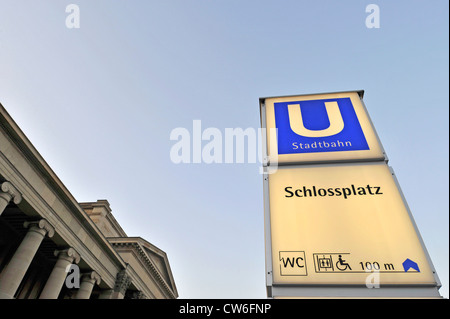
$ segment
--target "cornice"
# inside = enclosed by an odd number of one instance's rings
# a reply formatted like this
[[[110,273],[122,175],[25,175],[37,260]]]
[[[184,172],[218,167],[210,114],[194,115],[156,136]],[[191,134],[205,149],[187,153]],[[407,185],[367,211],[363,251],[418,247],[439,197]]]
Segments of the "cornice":
[[[176,299],[177,297],[169,286],[159,272],[157,268],[153,263],[145,251],[139,243],[135,241],[121,241],[119,242],[111,242],[112,246],[119,248],[123,247],[124,248],[129,247],[135,250],[143,263],[152,275],[163,288],[170,298]],[[115,238],[110,238],[113,239]]]
[[[0,102],[0,129],[4,132],[6,136],[22,155],[27,162],[50,188],[65,207],[70,212],[74,218],[78,220],[84,229],[96,242],[110,259],[119,266],[124,266],[125,264],[121,257],[116,252],[95,224],[84,211],[70,192],[36,149],[20,128],[15,122]],[[20,179],[25,181],[32,192],[40,201],[46,205],[49,211],[52,211],[50,205],[43,200],[38,192],[30,185],[25,177],[16,172]],[[60,224],[65,225],[64,221],[58,216],[57,212],[53,212],[53,215],[58,217],[58,222],[53,222],[53,224]],[[77,237],[72,231],[70,227],[66,224],[65,228],[70,232],[72,237]]]

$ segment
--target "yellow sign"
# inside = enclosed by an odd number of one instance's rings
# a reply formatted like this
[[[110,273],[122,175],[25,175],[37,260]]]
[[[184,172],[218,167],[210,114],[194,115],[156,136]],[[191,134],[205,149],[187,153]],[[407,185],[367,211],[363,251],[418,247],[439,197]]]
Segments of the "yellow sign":
[[[338,164],[331,166],[311,166],[279,167],[275,173],[267,175],[268,181],[273,284],[358,284],[367,285],[369,276],[377,276],[380,285],[393,284],[422,284],[437,285],[432,270],[405,203],[390,169],[383,161],[378,163]]]
[[[358,92],[343,92],[341,93],[333,93],[269,98],[261,99],[264,110],[262,116],[263,125],[266,129],[267,155],[271,166],[284,163],[297,163],[355,161],[376,161],[385,159],[383,150]]]

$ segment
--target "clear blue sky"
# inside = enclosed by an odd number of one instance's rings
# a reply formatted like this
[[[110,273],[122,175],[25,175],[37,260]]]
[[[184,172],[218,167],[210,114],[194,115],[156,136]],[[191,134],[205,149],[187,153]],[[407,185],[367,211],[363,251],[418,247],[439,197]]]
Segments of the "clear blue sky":
[[[174,142],[169,139],[170,132],[177,127],[192,129],[193,120],[201,120],[203,128],[259,128],[258,97],[365,89],[364,100],[443,285],[441,293],[448,298],[449,186],[448,1],[236,1],[176,0],[152,1],[44,1],[0,0],[0,101],[79,202],[109,199],[114,215],[129,236],[141,236],[167,252],[181,298],[265,298],[263,201],[262,180],[258,163],[230,164],[173,164],[168,153]],[[65,8],[72,2],[80,7],[80,29],[67,29]],[[367,29],[365,8],[372,2],[380,7],[380,28]]]

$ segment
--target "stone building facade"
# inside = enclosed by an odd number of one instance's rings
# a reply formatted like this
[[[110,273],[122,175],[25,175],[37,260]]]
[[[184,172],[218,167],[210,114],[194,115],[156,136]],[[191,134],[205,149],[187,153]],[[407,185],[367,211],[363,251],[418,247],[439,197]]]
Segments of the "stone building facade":
[[[128,237],[112,214],[108,201],[103,200],[87,203],[78,203],[31,143],[0,103],[0,299],[173,299],[179,297],[166,253],[140,237]],[[73,288],[67,284],[68,274],[79,274],[78,285]]]

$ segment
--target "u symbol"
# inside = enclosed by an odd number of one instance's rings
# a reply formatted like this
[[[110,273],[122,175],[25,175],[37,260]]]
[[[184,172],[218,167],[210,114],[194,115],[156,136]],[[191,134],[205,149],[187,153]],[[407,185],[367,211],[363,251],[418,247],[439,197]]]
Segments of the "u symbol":
[[[290,124],[292,131],[298,135],[308,137],[322,137],[331,136],[340,133],[344,127],[344,123],[337,102],[333,101],[334,102],[325,102],[326,110],[330,124],[328,128],[321,130],[310,130],[305,127],[303,122],[303,118],[301,113],[301,109],[299,104],[294,104],[288,105],[288,111]]]

